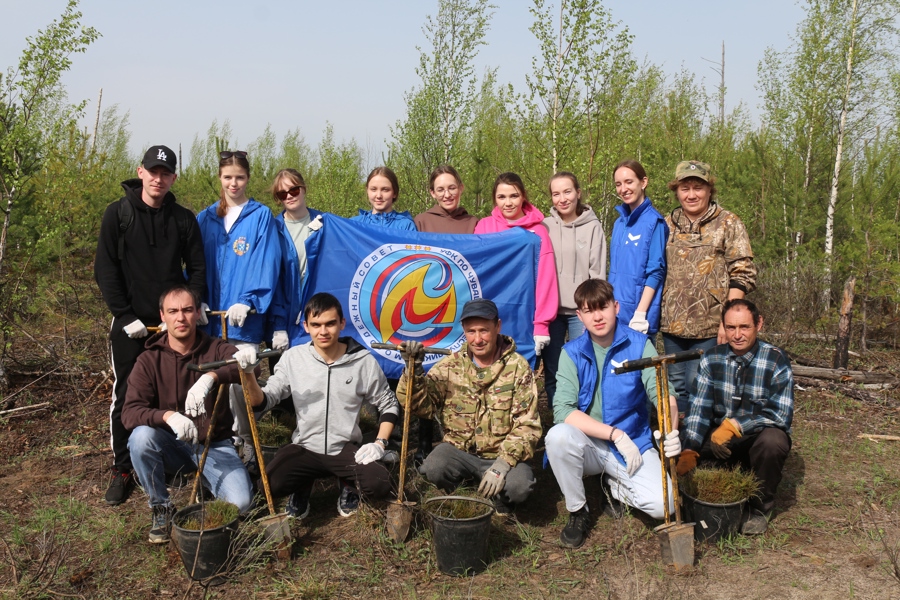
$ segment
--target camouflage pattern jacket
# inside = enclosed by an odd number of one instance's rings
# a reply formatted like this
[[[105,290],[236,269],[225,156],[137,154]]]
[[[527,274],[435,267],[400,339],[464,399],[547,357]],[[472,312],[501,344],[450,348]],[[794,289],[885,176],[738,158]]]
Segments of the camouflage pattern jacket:
[[[720,323],[722,307],[726,300],[730,287],[749,293],[755,289],[757,272],[747,231],[739,217],[711,202],[706,214],[691,224],[679,206],[666,217],[669,233],[666,251],[668,269],[662,298],[661,331],[679,337],[701,339],[716,337]]]
[[[464,343],[460,351],[442,359],[431,368],[427,375],[417,368],[411,407],[412,414],[428,418],[437,417],[444,431],[444,441],[461,450],[489,459],[500,457],[513,466],[532,457],[542,432],[538,411],[538,394],[532,371],[526,359],[517,353],[514,341],[506,336],[500,336],[501,357],[489,367],[481,368],[476,367]],[[396,392],[401,404],[405,404],[409,386],[407,369],[400,379]]]

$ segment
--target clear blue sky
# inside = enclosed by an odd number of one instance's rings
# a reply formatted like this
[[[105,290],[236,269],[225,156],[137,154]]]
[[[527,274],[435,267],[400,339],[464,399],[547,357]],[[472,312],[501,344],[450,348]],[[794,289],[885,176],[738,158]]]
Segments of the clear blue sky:
[[[436,14],[437,0],[335,1],[282,0],[247,2],[194,0],[143,2],[119,0],[82,0],[83,23],[97,28],[104,36],[75,58],[73,67],[64,80],[71,100],[89,99],[85,122],[92,125],[98,90],[103,87],[103,107],[117,104],[122,112],[130,112],[131,148],[135,154],[150,144],[184,145],[185,156],[196,133],[204,134],[214,119],[230,121],[237,146],[244,147],[270,124],[279,137],[298,126],[309,144],[317,143],[327,122],[333,123],[337,139],[354,139],[369,152],[370,167],[378,163],[391,126],[405,115],[404,94],[417,84],[418,46],[427,45],[421,29],[427,14]],[[726,46],[727,109],[743,102],[753,115],[758,114],[757,65],[767,46],[786,49],[804,10],[788,0],[728,0],[704,3],[692,9],[664,0],[607,0],[606,7],[636,36],[633,46],[636,56],[661,66],[669,76],[684,68],[703,78],[710,91],[718,84],[718,76],[702,58],[718,61],[723,39]],[[487,41],[478,58],[479,67],[499,67],[498,80],[524,92],[524,79],[538,46],[528,29],[532,21],[526,0],[493,0],[497,6]],[[15,66],[27,38],[62,14],[66,0],[0,0],[4,31],[0,39],[0,67]]]

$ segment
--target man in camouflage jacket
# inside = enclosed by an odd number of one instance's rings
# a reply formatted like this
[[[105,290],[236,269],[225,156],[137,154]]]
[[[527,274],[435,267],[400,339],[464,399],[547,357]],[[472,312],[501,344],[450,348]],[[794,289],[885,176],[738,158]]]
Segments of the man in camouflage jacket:
[[[444,443],[437,446],[420,467],[420,472],[428,481],[449,492],[466,481],[480,481],[479,492],[492,499],[498,514],[506,514],[531,494],[535,481],[531,467],[524,462],[533,457],[542,429],[537,411],[538,397],[531,366],[516,350],[514,340],[500,334],[500,322],[496,305],[491,300],[472,300],[465,305],[461,318],[467,341],[459,351],[439,361],[426,375],[420,365],[425,353],[418,342],[405,342],[400,346],[405,360],[414,355],[417,361],[415,373],[404,372],[397,389],[397,397],[405,404],[410,385],[410,376],[414,375],[410,405],[412,413],[425,418],[437,417],[444,432]]]

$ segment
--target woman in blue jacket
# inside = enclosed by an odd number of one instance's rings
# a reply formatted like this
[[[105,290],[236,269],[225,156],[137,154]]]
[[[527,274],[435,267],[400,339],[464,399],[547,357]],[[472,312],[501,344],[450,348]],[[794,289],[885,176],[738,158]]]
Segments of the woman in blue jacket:
[[[212,336],[224,337],[239,348],[248,345],[256,347],[264,340],[266,317],[272,305],[278,282],[282,253],[278,230],[269,208],[245,195],[250,175],[250,166],[245,151],[224,151],[220,154],[219,177],[221,185],[220,200],[202,211],[197,218],[203,240],[206,262],[207,294],[206,303],[211,311],[227,311],[227,337],[222,335],[220,318],[210,318],[206,331]],[[245,441],[250,440],[249,425],[240,386],[231,386],[231,408],[235,416],[239,434]],[[244,447],[253,449],[252,442]]]
[[[366,224],[413,231],[417,230],[414,222],[408,211],[400,212],[395,211],[393,207],[399,194],[400,187],[396,174],[388,167],[382,166],[374,169],[367,178],[366,189],[369,202],[373,208],[370,212],[359,208],[359,214],[351,219]]]
[[[614,224],[610,249],[611,258],[608,281],[612,284],[620,308],[619,319],[637,331],[654,337],[660,327],[660,306],[666,271],[665,247],[668,234],[668,228],[663,217],[653,206],[650,198],[645,195],[648,178],[642,165],[634,160],[624,160],[614,168],[614,180],[617,193],[623,203],[615,209],[621,214]]]
[[[310,208],[306,205],[307,188],[302,174],[293,168],[279,170],[270,189],[274,199],[285,208],[275,219],[279,231],[282,250],[282,259],[280,281],[267,325],[267,333],[271,332],[272,348],[283,350],[310,339],[301,326],[302,299],[308,280],[306,242],[321,226],[321,212]],[[274,367],[274,363],[270,361],[270,367]]]

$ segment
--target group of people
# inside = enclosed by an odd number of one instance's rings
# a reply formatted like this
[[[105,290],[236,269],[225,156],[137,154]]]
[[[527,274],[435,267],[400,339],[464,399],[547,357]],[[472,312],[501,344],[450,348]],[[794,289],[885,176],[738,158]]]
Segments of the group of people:
[[[467,302],[459,316],[467,343],[424,373],[424,348],[416,342],[401,343],[401,354],[417,366],[404,371],[394,391],[368,349],[340,333],[346,325],[340,301],[328,292],[315,293],[301,308],[307,278],[306,241],[323,225],[319,212],[305,206],[306,185],[300,172],[286,168],[277,174],[270,191],[284,209],[278,216],[245,194],[251,168],[245,151],[220,152],[221,199],[197,215],[178,205],[170,189],[176,178],[176,155],[166,146],[154,146],[145,153],[136,179],[123,182],[125,197],[109,206],[103,216],[95,266],[96,280],[113,316],[109,342],[115,379],[110,415],[114,468],[106,499],[111,506],[126,501],[137,477],[148,495],[153,517],[149,538],[152,543],[166,542],[173,508],[166,486],[173,476],[195,471],[219,390],[230,399],[214,427],[202,480],[209,491],[248,511],[253,489],[248,417],[238,370],[245,370],[250,403],[260,412],[290,400],[297,419],[292,439],[265,468],[274,496],[288,496],[287,511],[298,518],[308,515],[313,481],[334,476],[340,480],[339,515],[353,515],[362,497],[372,499],[392,494],[389,472],[382,462],[404,400],[420,419],[420,474],[447,492],[470,480],[506,515],[531,494],[536,480],[529,462],[543,433],[534,372],[511,338],[502,334],[498,308],[489,298]],[[754,471],[763,484],[743,527],[746,533],[764,532],[788,449],[793,405],[791,369],[782,352],[756,338],[763,321],[754,305],[742,297],[754,289],[756,273],[747,233],[739,218],[715,203],[715,182],[706,163],[681,161],[669,186],[680,205],[664,218],[645,193],[649,178],[640,163],[628,159],[615,167],[612,178],[621,201],[608,252],[606,235],[573,173],[557,172],[548,183],[553,206],[546,218],[530,200],[520,176],[502,172],[494,182],[492,214],[480,220],[460,205],[464,182],[452,166],[437,167],[428,181],[435,206],[415,217],[394,209],[401,187],[394,172],[383,166],[369,173],[365,188],[371,207],[352,218],[370,225],[438,233],[481,234],[522,227],[541,238],[535,290],[534,348],[544,365],[545,388],[555,424],[546,432],[546,455],[571,515],[559,538],[564,547],[580,547],[591,527],[582,477],[601,474],[612,513],[619,502],[661,519],[665,500],[647,405],[657,402],[653,370],[616,376],[612,370],[623,361],[655,355],[654,335],[661,331],[666,352],[703,348],[703,359],[671,367],[673,432],[656,442],[684,473],[703,460],[738,462]],[[256,379],[260,343],[284,352],[263,388]],[[358,418],[365,402],[379,411],[375,441],[364,444]],[[234,357],[235,364],[204,374],[186,369],[188,365]],[[432,450],[432,418],[438,421],[444,439]]]

